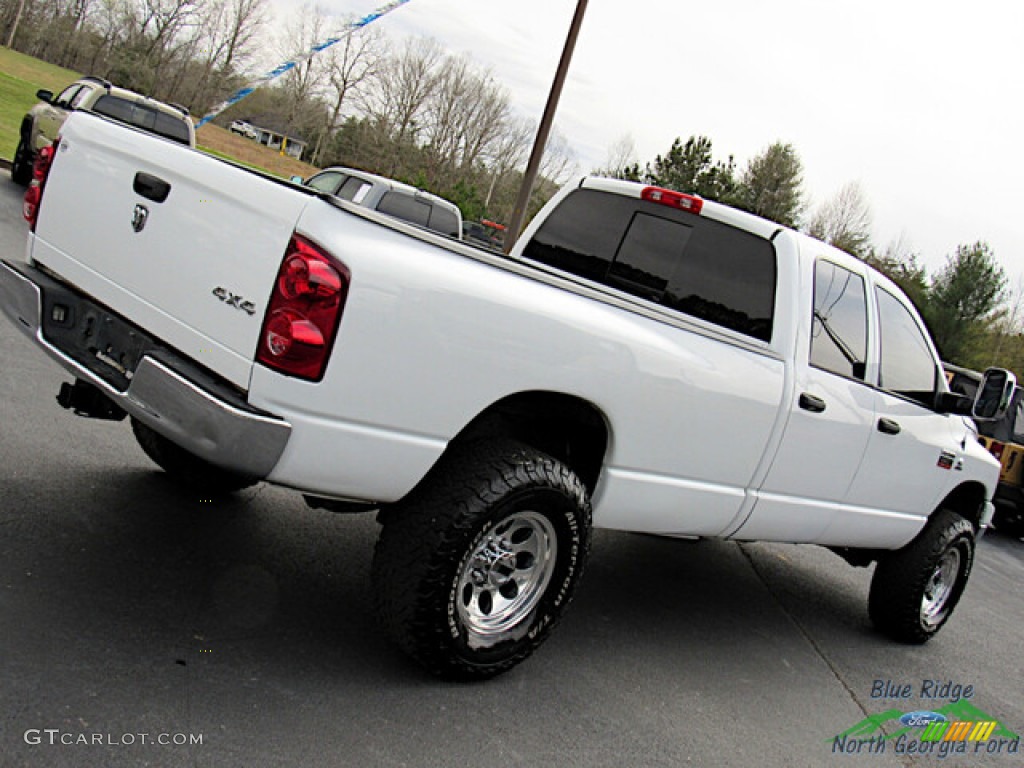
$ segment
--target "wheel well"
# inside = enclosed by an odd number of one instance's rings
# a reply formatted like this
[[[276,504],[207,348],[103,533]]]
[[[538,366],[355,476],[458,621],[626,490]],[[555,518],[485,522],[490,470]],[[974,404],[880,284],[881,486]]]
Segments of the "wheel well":
[[[565,394],[535,391],[511,395],[493,404],[471,421],[453,440],[453,444],[504,437],[512,438],[529,445],[563,462],[574,471],[591,493],[595,488],[607,449],[609,432],[606,419],[600,410],[590,402]]]
[[[983,504],[986,498],[986,490],[982,484],[975,482],[969,482],[955,488],[937,507],[932,517],[940,510],[945,509],[952,511],[972,523],[976,532],[980,529],[981,516],[983,511]],[[827,547],[854,567],[865,567],[887,555],[887,550],[864,549],[840,547]]]
[[[977,531],[979,529],[983,510],[983,505],[986,498],[986,491],[982,484],[974,482],[968,482],[959,486],[944,499],[939,508],[949,509],[972,523]]]

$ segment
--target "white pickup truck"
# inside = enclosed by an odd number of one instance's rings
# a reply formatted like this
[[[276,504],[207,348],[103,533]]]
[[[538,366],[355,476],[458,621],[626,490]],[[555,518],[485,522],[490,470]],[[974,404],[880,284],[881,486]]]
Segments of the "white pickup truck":
[[[26,263],[2,262],[0,299],[7,316],[75,377],[58,399],[81,415],[115,419],[128,415],[141,447],[161,467],[202,492],[228,492],[263,480],[296,489],[313,505],[341,511],[377,510],[382,529],[372,568],[376,604],[386,629],[404,649],[434,673],[461,679],[489,677],[516,665],[544,641],[568,605],[587,561],[592,526],[671,536],[814,543],[831,548],[855,566],[877,562],[867,607],[876,626],[897,640],[919,644],[938,632],[957,604],[969,575],[977,538],[990,521],[999,465],[979,444],[971,415],[990,418],[1005,408],[1013,378],[1004,371],[989,371],[976,402],[948,392],[936,352],[914,308],[896,286],[860,261],[792,230],[696,197],[631,183],[589,177],[563,191],[538,215],[507,258],[367,210],[339,198],[261,175],[94,115],[74,114],[65,124],[56,150],[42,154],[24,208],[31,225]]]

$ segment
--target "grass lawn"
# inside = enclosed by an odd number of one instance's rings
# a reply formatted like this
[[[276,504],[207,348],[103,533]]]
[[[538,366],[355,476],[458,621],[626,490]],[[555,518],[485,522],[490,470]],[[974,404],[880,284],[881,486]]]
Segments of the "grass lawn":
[[[21,121],[26,113],[38,100],[34,94],[43,87],[56,93],[81,76],[77,73],[55,66],[0,46],[0,158],[12,159],[16,149]],[[296,174],[306,178],[317,170],[314,166],[300,162],[209,123],[197,133],[197,142],[201,151],[286,178]]]
[[[10,160],[13,156],[18,142],[18,132],[23,116],[38,100],[34,93],[43,87],[56,93],[81,76],[78,73],[55,66],[0,46],[0,157]]]
[[[197,130],[197,143],[202,150],[219,157],[231,160],[242,165],[262,170],[275,175],[287,178],[296,175],[306,178],[319,169],[309,164],[301,162],[281,153],[210,123]]]

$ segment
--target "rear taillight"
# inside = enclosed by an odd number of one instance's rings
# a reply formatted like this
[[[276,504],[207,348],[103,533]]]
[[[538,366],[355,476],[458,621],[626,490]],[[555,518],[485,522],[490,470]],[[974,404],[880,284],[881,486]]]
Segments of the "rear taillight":
[[[293,235],[280,268],[264,321],[257,353],[257,361],[279,372],[317,382],[323,377],[346,299],[350,278],[347,268],[313,243],[298,235]]]
[[[651,202],[686,211],[695,214],[700,214],[703,206],[703,200],[699,197],[657,187],[645,187],[641,193],[641,198],[646,201]]]
[[[41,149],[36,156],[33,167],[32,178],[26,191],[23,204],[23,214],[30,226],[30,231],[35,231],[42,196],[45,185],[59,142],[59,138],[54,143]]]

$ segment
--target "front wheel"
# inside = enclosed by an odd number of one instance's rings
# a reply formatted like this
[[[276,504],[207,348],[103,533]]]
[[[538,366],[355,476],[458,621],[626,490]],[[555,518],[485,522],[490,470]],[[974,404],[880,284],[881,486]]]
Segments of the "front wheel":
[[[543,643],[565,611],[582,574],[590,545],[591,510],[586,490],[574,473],[559,461],[529,447],[509,441],[493,445],[455,448],[405,501],[381,514],[383,529],[375,551],[372,572],[376,606],[384,626],[403,649],[430,671],[445,677],[464,680],[488,678],[514,667]]]
[[[1024,513],[1017,504],[1012,505],[997,505],[995,514],[993,518],[993,525],[997,531],[1007,536],[1014,538],[1019,538],[1024,537]]]
[[[20,138],[12,163],[10,172],[12,181],[23,186],[27,185],[31,179],[32,171],[32,156],[25,142],[24,138]]]
[[[914,644],[924,643],[938,632],[950,617],[962,595],[972,567],[975,547],[975,529],[969,521],[949,510],[940,510],[934,514],[918,537],[904,548],[883,556],[876,567],[869,594],[869,614],[876,627],[897,641]]]

